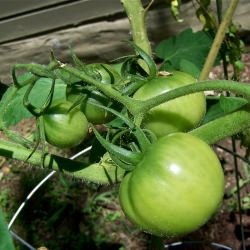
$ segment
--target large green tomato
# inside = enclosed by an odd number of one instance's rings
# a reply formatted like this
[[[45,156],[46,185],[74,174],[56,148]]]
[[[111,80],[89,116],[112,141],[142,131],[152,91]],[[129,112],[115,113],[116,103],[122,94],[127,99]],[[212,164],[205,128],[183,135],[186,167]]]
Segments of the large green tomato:
[[[159,137],[175,132],[186,132],[192,129],[198,125],[203,118],[206,111],[206,101],[204,93],[201,92],[177,98],[168,102],[162,104],[156,107],[151,109],[145,116],[143,123],[145,127],[155,133],[157,137]],[[193,83],[196,81],[193,77],[186,73],[182,72],[173,72],[173,74],[168,76],[159,76],[150,80],[144,85],[134,94],[134,98],[140,100],[146,100],[169,91],[176,88]]]
[[[181,133],[174,133],[163,137],[149,147],[142,160],[133,171],[127,174],[121,183],[119,192],[120,204],[126,216],[135,224],[144,231],[154,235],[171,237],[184,235],[196,230],[208,221],[208,220],[217,210],[221,204],[224,192],[224,177],[221,165],[216,155],[210,147],[203,141],[189,134]]]
[[[60,148],[68,148],[76,146],[82,142],[86,136],[88,131],[88,122],[84,114],[80,110],[76,108],[70,111],[69,110],[73,103],[63,101],[63,102],[56,103],[50,107],[47,111],[43,116],[44,122],[44,126],[46,139],[50,144]]]

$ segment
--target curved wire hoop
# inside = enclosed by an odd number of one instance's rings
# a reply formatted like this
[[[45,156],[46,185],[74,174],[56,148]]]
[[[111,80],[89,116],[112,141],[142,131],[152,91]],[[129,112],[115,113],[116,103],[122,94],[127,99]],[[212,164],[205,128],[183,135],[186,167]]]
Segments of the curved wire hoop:
[[[166,249],[172,250],[179,249],[177,250],[185,249],[185,246],[190,245],[190,246],[195,245],[204,245],[210,246],[214,249],[227,250],[233,250],[233,248],[229,247],[219,243],[214,242],[208,243],[207,243],[203,241],[185,241],[183,242],[176,242],[164,245],[165,250]]]
[[[15,221],[24,207],[28,201],[36,192],[43,184],[53,176],[56,172],[57,171],[53,170],[40,181],[30,192],[25,199],[21,204],[12,217],[9,223],[8,224],[8,229],[13,237],[29,249],[32,250],[36,250],[36,248],[35,248],[28,243],[19,236],[12,230],[11,229],[12,226]],[[90,151],[92,147],[93,146],[89,146],[76,154],[70,157],[69,159],[73,160],[82,155]]]

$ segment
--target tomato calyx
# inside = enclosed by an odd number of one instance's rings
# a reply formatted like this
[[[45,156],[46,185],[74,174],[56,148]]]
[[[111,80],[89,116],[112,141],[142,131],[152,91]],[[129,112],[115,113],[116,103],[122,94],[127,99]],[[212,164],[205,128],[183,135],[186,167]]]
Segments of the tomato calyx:
[[[136,165],[140,162],[142,158],[144,153],[148,147],[155,138],[153,134],[147,131],[143,131],[140,127],[135,125],[129,118],[122,114],[111,108],[107,107],[97,104],[95,104],[96,106],[104,109],[112,113],[118,117],[126,124],[128,128],[122,129],[118,131],[111,141],[104,139],[94,126],[92,126],[93,131],[96,137],[101,144],[109,153],[112,160],[120,167],[128,171],[130,171],[134,169]],[[120,145],[116,145],[116,142],[124,136],[126,133],[126,138],[130,137],[133,138],[131,142],[128,142],[125,148]]]
[[[147,54],[147,53],[134,43],[133,42],[129,42],[129,43],[133,48],[137,54],[136,58],[138,59],[136,60],[142,59],[146,65],[148,69],[147,72],[147,77],[148,79],[153,78],[157,76],[157,67],[154,61],[151,56]]]

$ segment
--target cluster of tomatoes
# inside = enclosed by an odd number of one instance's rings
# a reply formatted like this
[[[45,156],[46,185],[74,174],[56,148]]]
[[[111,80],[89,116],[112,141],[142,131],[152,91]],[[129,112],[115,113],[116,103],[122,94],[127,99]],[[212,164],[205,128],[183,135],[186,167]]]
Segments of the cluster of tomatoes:
[[[58,101],[53,103],[43,116],[46,140],[52,145],[61,148],[70,148],[79,145],[87,137],[89,123],[96,125],[97,124],[104,124],[113,119],[113,116],[108,112],[103,109],[99,108],[94,105],[95,103],[107,106],[112,101],[99,91],[85,88],[84,83],[77,81],[67,85],[66,92],[66,100]],[[119,74],[109,65],[105,64],[100,65],[96,64],[90,64],[87,68],[92,76],[104,84],[110,84],[113,82],[114,72],[117,73],[115,77],[119,78]],[[112,75],[109,73],[110,67],[112,71]]]
[[[219,160],[211,148],[202,140],[187,133],[201,123],[206,111],[206,101],[204,93],[196,93],[174,99],[153,108],[144,115],[141,127],[151,131],[158,139],[151,144],[143,154],[142,160],[136,165],[134,170],[126,173],[121,183],[119,196],[122,209],[129,219],[144,231],[160,236],[178,236],[192,232],[207,222],[210,217],[216,212],[222,201],[224,190],[224,175]],[[120,106],[98,90],[84,87],[82,83],[76,82],[68,86],[66,91],[67,101],[52,104],[43,117],[46,138],[49,143],[58,147],[72,147],[81,143],[87,135],[88,124],[105,124],[114,119],[114,115],[95,105],[95,103],[116,108]],[[130,96],[138,100],[146,100],[172,90],[195,82],[194,77],[182,72],[174,72],[167,76],[159,75],[147,81]],[[96,71],[96,75],[91,75],[98,79],[104,84],[109,84],[120,79],[120,74],[108,65],[103,66]],[[112,74],[108,74],[110,70]]]

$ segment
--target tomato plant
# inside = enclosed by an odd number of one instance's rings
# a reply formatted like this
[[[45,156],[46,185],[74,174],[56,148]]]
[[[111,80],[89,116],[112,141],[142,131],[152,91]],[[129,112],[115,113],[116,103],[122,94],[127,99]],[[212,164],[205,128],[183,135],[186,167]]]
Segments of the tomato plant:
[[[220,140],[239,133],[250,126],[250,113],[241,108],[250,101],[250,91],[249,84],[217,80],[207,81],[208,73],[214,64],[217,50],[221,45],[228,23],[218,27],[219,38],[214,39],[200,33],[190,36],[194,32],[190,30],[166,41],[158,51],[158,57],[163,60],[162,68],[167,70],[169,66],[199,75],[199,81],[184,72],[174,71],[169,75],[165,72],[158,72],[144,26],[144,21],[152,0],[145,9],[139,0],[121,0],[130,20],[133,42],[129,42],[135,51],[134,55],[128,55],[120,58],[124,63],[111,66],[107,64],[83,64],[76,55],[72,53],[73,65],[61,62],[52,54],[48,65],[32,64],[15,64],[12,69],[12,85],[2,97],[0,105],[0,129],[10,140],[0,140],[0,155],[10,157],[58,170],[80,179],[98,184],[108,184],[121,181],[119,196],[122,209],[129,219],[141,229],[156,236],[180,236],[196,230],[207,222],[220,206],[224,191],[224,177],[220,163],[214,152],[206,143],[212,144]],[[16,114],[17,103],[22,105],[26,112],[36,118],[38,134],[35,150],[33,150],[34,142],[8,128]],[[94,124],[106,124],[98,127],[90,125],[93,132],[89,136],[85,146],[90,146],[79,153],[91,151],[89,155],[80,160],[67,159],[44,151],[44,135],[49,143],[60,148],[77,146],[84,140],[88,131],[88,122]],[[217,96],[209,98],[217,103],[210,106],[210,118],[201,123],[206,111],[206,100],[203,91],[207,90],[232,92],[235,98],[230,100],[226,96],[219,104]],[[21,80],[15,72],[20,69],[28,72],[27,78]],[[66,101],[52,103],[52,99],[58,99],[58,93],[64,97],[66,89]],[[193,50],[203,41],[203,49],[194,56]],[[225,20],[231,20],[233,10],[225,12]],[[21,111],[16,123],[27,116]],[[213,53],[207,53],[212,45]],[[115,122],[107,123],[115,117]],[[185,46],[188,40],[191,46]],[[200,61],[207,57],[206,62]],[[95,139],[99,140],[95,146]],[[166,44],[171,46],[165,48]],[[235,152],[231,152],[236,157]]]
[[[72,104],[69,102],[60,102],[51,106],[43,116],[45,133],[46,139],[50,144],[56,146],[60,148],[71,147],[75,146],[79,144],[83,141],[87,134],[88,130],[88,122],[84,114],[77,108],[70,110]]]
[[[163,137],[149,147],[142,160],[133,171],[126,175],[121,184],[119,194],[121,206],[124,212],[132,222],[145,231],[160,236],[178,236],[189,233],[197,229],[205,223],[216,211],[219,207],[222,201],[224,190],[224,177],[221,165],[216,155],[210,147],[203,141],[193,136],[183,133],[174,133]]]
[[[145,116],[143,123],[144,127],[152,131],[159,137],[170,133],[177,132],[185,132],[197,126],[201,121],[205,114],[206,110],[206,102],[204,93],[195,93],[178,98],[162,104],[151,109]],[[184,86],[196,82],[196,81],[193,77],[186,73],[177,71],[168,76],[159,76],[152,79],[147,82],[134,94],[134,98],[140,100],[146,100],[150,98],[154,97],[167,92],[176,88]]]

